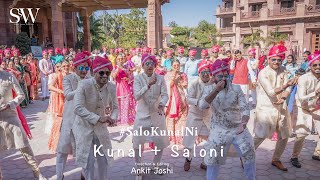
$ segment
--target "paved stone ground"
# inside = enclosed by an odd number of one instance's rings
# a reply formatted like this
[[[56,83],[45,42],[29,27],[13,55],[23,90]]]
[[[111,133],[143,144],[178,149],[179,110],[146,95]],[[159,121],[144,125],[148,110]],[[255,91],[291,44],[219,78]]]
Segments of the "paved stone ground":
[[[270,179],[274,180],[287,179],[301,179],[320,180],[320,162],[311,159],[316,143],[314,142],[319,138],[316,136],[309,136],[306,141],[300,158],[302,165],[301,169],[293,167],[290,163],[290,155],[292,151],[293,143],[293,139],[290,139],[285,152],[282,157],[282,160],[289,170],[288,172],[282,172],[271,165],[271,159],[275,146],[275,142],[267,140],[260,146],[256,153],[257,175],[257,180],[265,180]],[[47,101],[38,101],[23,110],[26,116],[34,138],[30,142],[32,148],[40,165],[41,170],[45,177],[51,179],[55,179],[55,154],[49,151],[47,146],[48,136],[44,132],[44,128],[46,117],[45,111],[47,107]],[[159,175],[147,175],[142,178],[146,180],[157,179],[175,179],[188,180],[186,179],[198,180],[205,179],[205,171],[201,170],[199,166],[202,160],[200,157],[193,158],[192,166],[189,172],[184,172],[183,167],[184,161],[184,157],[173,158],[170,156],[171,152],[170,148],[166,148],[162,162],[169,163],[172,168],[174,173],[161,176]],[[26,164],[19,151],[13,150],[0,153],[0,161],[4,180],[30,180],[34,179],[31,170]],[[131,169],[134,165],[134,159],[127,157],[116,157],[112,167],[109,170],[109,179],[122,180],[135,179],[135,176],[130,173]],[[219,179],[224,179],[228,180],[235,179],[245,179],[240,163],[239,158],[228,158],[226,165],[221,167],[220,172]],[[112,137],[113,148],[132,148],[131,137],[120,136],[119,132],[121,127],[110,128],[110,133]],[[66,168],[65,177],[66,180],[73,179],[80,179],[80,173],[81,169],[76,166],[74,159],[69,157]],[[147,162],[152,162],[153,152],[145,152],[143,159]],[[252,121],[251,119],[249,127],[252,133]]]

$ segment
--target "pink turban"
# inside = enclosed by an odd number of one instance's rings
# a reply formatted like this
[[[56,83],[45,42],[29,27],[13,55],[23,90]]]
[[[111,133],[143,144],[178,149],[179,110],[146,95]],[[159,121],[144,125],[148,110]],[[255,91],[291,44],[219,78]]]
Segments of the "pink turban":
[[[135,52],[135,48],[130,48],[130,53],[134,53]]]
[[[42,53],[42,55],[47,54],[48,54],[48,50],[43,50]]]
[[[91,53],[87,51],[84,51],[76,54],[74,59],[73,60],[73,66],[76,67],[81,64],[84,63],[88,63],[89,66],[91,66],[91,61],[90,59]]]
[[[13,54],[16,53],[17,53],[17,56],[20,56],[20,52],[19,49],[15,49],[13,50]]]
[[[208,56],[208,50],[206,49],[204,49],[201,51],[201,55],[206,56]]]
[[[313,55],[308,57],[309,63],[309,65],[312,65],[315,61],[320,60],[320,50],[316,51],[315,51]]]
[[[142,51],[142,49],[140,48],[136,48],[136,53],[141,53]]]
[[[101,69],[108,68],[109,71],[111,72],[113,69],[112,63],[111,62],[106,55],[104,58],[99,56],[96,56],[93,62],[92,67],[94,73],[95,73],[101,70]]]
[[[11,50],[8,48],[4,50],[4,54],[11,53]]]
[[[55,54],[61,54],[62,52],[62,50],[61,49],[57,47],[56,49],[55,47]]]
[[[212,74],[215,75],[220,72],[222,72],[228,70],[229,70],[229,64],[228,66],[227,62],[219,60],[217,61],[213,64],[212,70]]]
[[[152,60],[155,64],[156,67],[157,65],[157,60],[155,56],[147,54],[148,53],[146,53],[142,55],[141,61],[142,67],[147,60]]]
[[[62,53],[64,54],[68,53],[68,49],[67,48],[63,48]]]
[[[3,51],[4,50],[0,49],[0,54],[3,55],[4,55]]]
[[[114,49],[110,49],[110,54],[113,54],[114,53]]]
[[[249,50],[248,53],[249,55],[253,55],[255,58],[256,54],[256,50],[257,49],[253,48]]]
[[[144,47],[143,49],[143,53],[151,53],[151,48],[147,47]]]
[[[198,65],[198,73],[200,73],[207,68],[211,71],[210,68],[211,64],[205,61],[201,61]]]
[[[213,47],[212,45],[211,51],[215,53],[218,53],[220,49],[220,46],[218,45],[214,45]]]
[[[123,53],[124,52],[123,48],[118,48],[117,51],[118,49],[118,53]]]
[[[197,52],[197,50],[195,49],[193,49],[189,51],[189,56],[196,56]]]
[[[178,49],[178,53],[183,54],[184,52],[184,48],[183,47],[179,47]]]
[[[287,50],[287,49],[283,44],[281,41],[280,44],[275,45],[271,48],[269,52],[268,57],[272,57],[279,56],[283,61],[285,58],[285,54]]]
[[[48,53],[53,53],[53,49],[48,49]]]

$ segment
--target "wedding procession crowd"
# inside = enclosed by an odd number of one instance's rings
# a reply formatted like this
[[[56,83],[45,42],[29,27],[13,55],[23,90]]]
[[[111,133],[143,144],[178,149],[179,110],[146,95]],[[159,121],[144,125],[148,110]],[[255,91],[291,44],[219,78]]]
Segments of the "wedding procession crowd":
[[[174,133],[167,136],[159,136],[145,135],[132,137],[132,146],[135,151],[135,162],[138,169],[143,160],[138,149],[147,143],[150,149],[160,149],[153,159],[154,169],[160,168],[163,150],[172,144],[178,144],[189,150],[194,150],[194,145],[204,141],[204,149],[208,152],[199,167],[205,171],[207,180],[217,179],[220,166],[224,164],[229,153],[235,149],[248,180],[256,179],[256,164],[255,151],[267,137],[277,142],[270,164],[283,171],[289,171],[280,160],[290,137],[295,139],[290,161],[294,167],[301,168],[299,157],[306,137],[311,134],[319,135],[320,126],[320,51],[313,52],[305,51],[299,64],[295,56],[290,54],[282,42],[257,56],[256,48],[250,49],[246,53],[239,50],[231,51],[217,45],[200,51],[196,49],[179,47],[175,50],[152,49],[148,47],[126,49],[122,48],[110,49],[106,47],[92,52],[63,48],[43,49],[41,61],[34,57],[32,53],[22,56],[15,46],[0,51],[0,151],[18,149],[32,170],[36,178],[46,179],[41,173],[28,140],[33,138],[24,115],[20,108],[28,108],[29,104],[49,99],[44,131],[49,135],[48,147],[56,156],[56,175],[58,180],[63,179],[68,155],[73,155],[78,166],[82,168],[81,179],[106,179],[108,166],[112,166],[112,157],[107,156],[107,152],[113,149],[108,129],[118,125],[127,125],[136,130],[141,128],[145,131],[150,131],[155,126],[159,132],[163,130],[175,132],[187,128],[197,128],[198,132],[194,135],[184,136],[180,133]],[[320,161],[320,144],[319,139],[311,159]],[[185,159],[184,170],[189,171],[191,166],[192,154]],[[103,145],[101,151],[105,156],[94,156],[94,146]],[[248,121],[254,121],[254,134],[250,133],[247,127]],[[209,156],[211,149],[216,149],[219,156]],[[142,179],[143,173],[136,173],[136,179]],[[250,117],[250,110],[255,110],[254,118]],[[96,165],[98,174],[94,175]],[[196,55],[201,53],[201,59]]]

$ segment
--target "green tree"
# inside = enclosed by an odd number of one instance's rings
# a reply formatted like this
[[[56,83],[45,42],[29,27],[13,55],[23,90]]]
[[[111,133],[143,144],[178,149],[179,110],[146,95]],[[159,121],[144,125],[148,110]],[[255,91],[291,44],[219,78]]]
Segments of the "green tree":
[[[280,27],[278,25],[274,31],[270,31],[269,30],[268,35],[266,39],[266,46],[268,46],[282,42],[286,41],[287,39],[288,41],[288,34],[283,34],[279,32]]]
[[[171,27],[177,27],[179,25],[174,21],[172,21],[168,23],[168,26]]]
[[[219,34],[216,29],[216,26],[204,20],[202,21],[200,21],[198,25],[194,30],[192,34],[192,38],[193,37],[195,42],[194,44],[199,47],[208,48],[213,46],[211,45],[217,44],[217,36],[219,36]]]
[[[241,42],[242,43],[246,46],[250,46],[253,47],[257,46],[261,47],[261,46],[260,42],[264,42],[265,40],[264,38],[259,35],[263,32],[261,29],[254,30],[251,26],[250,29],[251,27],[251,35],[247,36],[244,37]]]
[[[26,32],[23,32],[19,33],[16,37],[15,41],[15,45],[20,51],[21,55],[25,55],[31,52],[30,46],[31,42],[30,38],[29,37]]]
[[[191,33],[191,29],[187,27],[183,27],[177,26],[178,27],[173,27],[170,32],[171,35],[173,35],[173,39],[172,37],[170,41],[173,45],[177,46],[188,47],[191,45],[190,38]]]

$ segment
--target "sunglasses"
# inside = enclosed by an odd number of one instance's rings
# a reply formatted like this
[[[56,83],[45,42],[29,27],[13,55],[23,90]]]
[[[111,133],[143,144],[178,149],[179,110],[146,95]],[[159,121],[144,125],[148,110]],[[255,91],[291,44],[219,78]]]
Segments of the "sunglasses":
[[[100,76],[104,76],[105,75],[110,76],[111,72],[109,71],[100,71],[98,72]]]
[[[202,70],[201,75],[210,75],[212,73],[209,71],[203,71]]]
[[[281,63],[282,61],[282,59],[271,59],[272,62],[276,62]]]
[[[145,65],[148,66],[154,66],[156,64],[153,62],[146,62]]]
[[[314,67],[320,67],[320,64],[312,64],[312,67],[316,68]]]
[[[90,69],[87,65],[86,67],[84,66],[79,66],[78,69],[80,71],[84,71],[82,70],[89,71]]]
[[[229,75],[217,75],[216,77],[219,79],[224,79],[222,78],[228,79],[229,77]]]

